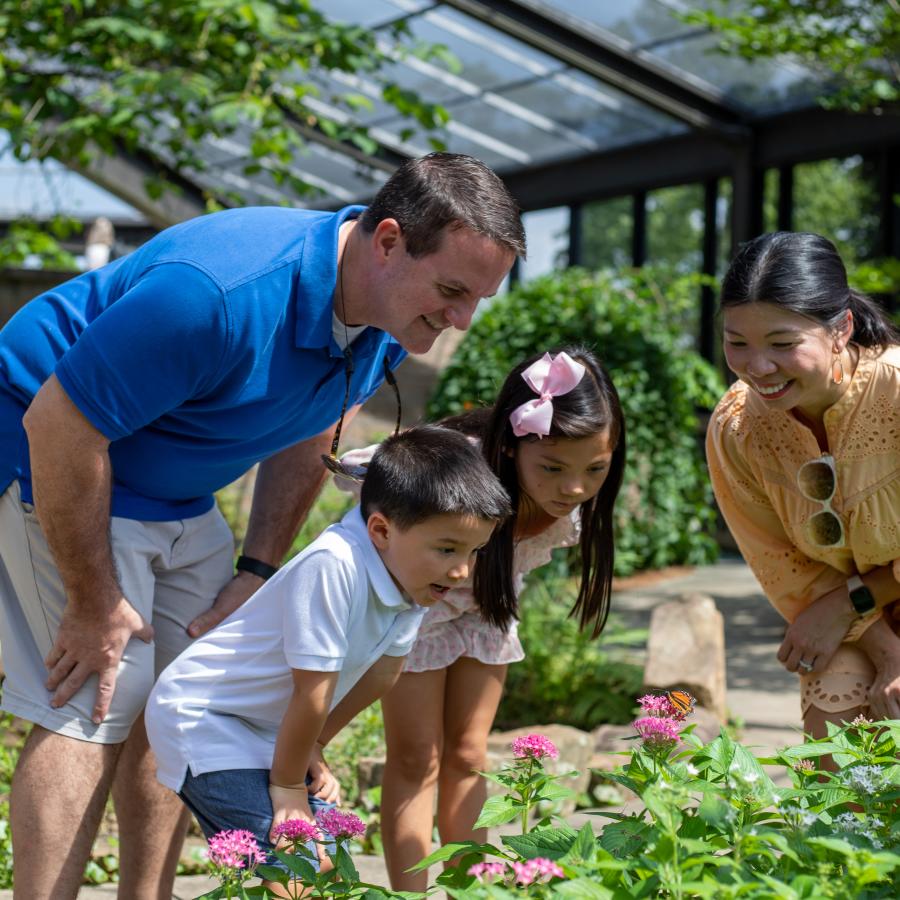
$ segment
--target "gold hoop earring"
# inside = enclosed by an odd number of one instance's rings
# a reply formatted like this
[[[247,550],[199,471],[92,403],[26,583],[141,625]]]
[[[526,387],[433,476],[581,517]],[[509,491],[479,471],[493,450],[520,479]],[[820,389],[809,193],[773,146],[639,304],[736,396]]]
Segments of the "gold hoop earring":
[[[835,385],[843,384],[845,373],[840,353],[836,353],[832,363],[832,380]]]

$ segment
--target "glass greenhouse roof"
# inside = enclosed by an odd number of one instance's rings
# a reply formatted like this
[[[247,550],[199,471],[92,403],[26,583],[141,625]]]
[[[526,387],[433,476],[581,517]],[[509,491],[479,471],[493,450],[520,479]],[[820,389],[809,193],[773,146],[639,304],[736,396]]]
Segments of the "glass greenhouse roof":
[[[682,0],[511,0],[502,3],[478,0],[312,0],[328,18],[362,25],[375,31],[388,51],[396,50],[391,24],[404,20],[413,40],[445,46],[456,62],[397,52],[386,74],[400,86],[448,109],[450,121],[438,134],[410,129],[410,122],[381,100],[379,86],[363,77],[314,72],[310,76],[320,93],[309,102],[312,109],[339,120],[347,115],[336,107],[334,97],[350,90],[367,96],[372,105],[359,116],[376,142],[394,157],[419,155],[430,151],[429,137],[438,136],[450,151],[474,154],[505,175],[690,132],[699,127],[713,128],[719,112],[725,125],[750,122],[781,111],[811,106],[822,86],[808,69],[790,61],[750,62],[715,52],[716,37],[679,19],[678,14],[710,3]],[[384,160],[343,154],[332,143],[310,141],[307,152],[296,159],[295,173],[320,192],[309,204],[332,207],[371,197],[392,167]],[[226,140],[208,141],[202,150],[210,168],[191,178],[198,186],[235,188],[247,203],[299,203],[263,171],[250,177],[241,170],[249,161],[249,136],[238,133]],[[659,82],[671,81],[679,93],[676,103],[668,103]],[[691,98],[697,101],[707,124],[691,114]],[[642,86],[635,72],[647,72],[651,80]],[[625,67],[608,75],[621,59]]]

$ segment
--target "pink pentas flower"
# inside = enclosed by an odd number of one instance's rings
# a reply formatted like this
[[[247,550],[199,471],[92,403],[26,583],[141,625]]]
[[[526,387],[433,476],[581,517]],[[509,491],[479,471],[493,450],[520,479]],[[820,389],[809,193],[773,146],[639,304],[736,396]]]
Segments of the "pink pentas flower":
[[[496,861],[494,862],[482,862],[472,865],[468,870],[467,874],[474,876],[480,881],[485,883],[489,883],[504,876],[506,869],[506,863],[502,861]]]
[[[649,694],[642,697],[638,698],[638,703],[641,707],[645,715],[652,716],[673,717],[677,715],[677,710],[665,694],[661,695]]]
[[[549,859],[540,857],[523,862],[511,862],[515,877],[516,883],[522,887],[536,882],[546,882],[555,877],[564,877],[564,871],[558,864]]]
[[[218,867],[238,870],[246,868],[251,870],[265,861],[265,855],[260,849],[255,837],[251,832],[244,830],[224,830],[212,836],[208,841],[208,855],[211,862]]]
[[[533,733],[514,739],[511,745],[514,756],[519,759],[531,758],[537,760],[542,760],[546,758],[557,759],[559,755],[559,751],[550,739],[543,735]]]
[[[675,718],[659,716],[647,716],[636,719],[632,725],[646,744],[657,746],[677,743],[681,741],[679,722]]]
[[[276,838],[282,837],[290,841],[300,841],[304,842],[321,840],[321,834],[316,825],[308,821],[300,819],[290,819],[282,822],[274,828],[273,834]]]
[[[333,809],[329,809],[316,815],[316,820],[320,829],[337,839],[362,836],[366,832],[366,827],[362,820],[354,814]]]

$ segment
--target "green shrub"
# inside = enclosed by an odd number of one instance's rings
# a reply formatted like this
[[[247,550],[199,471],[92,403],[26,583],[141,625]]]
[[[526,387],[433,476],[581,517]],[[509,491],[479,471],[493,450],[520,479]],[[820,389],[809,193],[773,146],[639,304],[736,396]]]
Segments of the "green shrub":
[[[698,411],[711,409],[724,387],[716,371],[691,348],[687,328],[697,306],[697,277],[670,278],[662,289],[649,269],[595,272],[573,269],[536,280],[493,302],[471,328],[441,377],[428,409],[430,419],[491,403],[509,370],[527,356],[558,345],[583,343],[595,350],[610,372],[621,397],[628,430],[628,465],[616,517],[616,574],[675,564],[698,564],[713,561],[717,551],[712,535],[715,513],[700,440]]]
[[[496,728],[509,729],[541,723],[559,723],[590,730],[600,724],[621,724],[631,721],[635,697],[642,685],[642,667],[630,661],[621,648],[626,645],[645,642],[646,630],[625,633],[614,616],[610,620],[601,640],[593,640],[567,615],[577,595],[577,583],[572,579],[563,579],[548,568],[548,577],[540,578],[535,572],[522,595],[519,633],[528,661],[509,666],[506,685],[495,723]],[[605,649],[610,644],[616,644],[616,650]]]

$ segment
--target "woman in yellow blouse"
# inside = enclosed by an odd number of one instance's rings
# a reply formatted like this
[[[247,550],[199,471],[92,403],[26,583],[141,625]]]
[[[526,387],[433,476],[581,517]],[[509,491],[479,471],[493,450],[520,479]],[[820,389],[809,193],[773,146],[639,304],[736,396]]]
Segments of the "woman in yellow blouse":
[[[877,305],[848,286],[845,268],[833,244],[816,234],[783,232],[761,236],[743,247],[725,276],[721,296],[726,361],[738,378],[716,406],[707,433],[707,454],[715,494],[727,524],[770,601],[790,624],[777,656],[789,671],[799,671],[805,729],[816,737],[826,734],[826,721],[850,721],[861,713],[871,718],[900,718],[900,643],[892,605],[900,595],[900,334]]]

